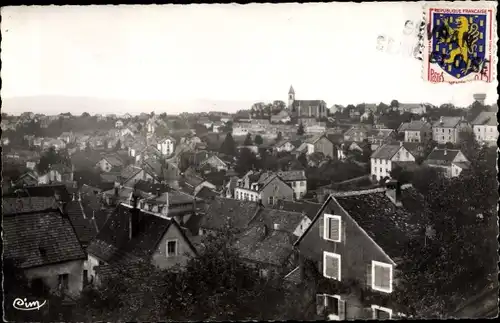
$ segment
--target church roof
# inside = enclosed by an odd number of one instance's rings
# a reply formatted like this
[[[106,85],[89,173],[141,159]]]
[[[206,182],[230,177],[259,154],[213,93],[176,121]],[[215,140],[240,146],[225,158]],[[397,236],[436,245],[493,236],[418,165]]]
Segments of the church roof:
[[[290,85],[289,94],[295,94],[295,92],[292,85],[291,87]]]

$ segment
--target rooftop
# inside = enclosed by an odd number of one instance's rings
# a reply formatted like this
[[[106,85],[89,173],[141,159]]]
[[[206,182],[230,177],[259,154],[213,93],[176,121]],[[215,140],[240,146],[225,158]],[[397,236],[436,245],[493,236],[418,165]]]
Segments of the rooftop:
[[[277,172],[277,175],[284,181],[302,181],[307,180],[306,176],[304,171],[292,170],[290,171],[281,171]]]
[[[306,216],[302,213],[270,208],[261,208],[258,212],[255,217],[251,222],[254,223],[262,223],[279,224],[279,230],[287,232],[293,234],[295,230],[302,221]]]
[[[293,243],[291,235],[288,232],[271,230],[263,226],[259,225],[251,227],[240,235],[234,245],[242,258],[255,262],[279,266],[283,265],[293,251]]]
[[[472,121],[472,125],[480,125],[495,126],[495,128],[498,124],[497,119],[496,112],[485,112],[483,111]]]
[[[432,161],[443,161],[451,163],[453,161],[460,151],[461,150],[447,149],[438,149],[436,148],[427,156],[426,161],[432,163]]]
[[[390,160],[401,148],[402,147],[398,144],[384,144],[372,153],[371,158]]]
[[[401,124],[399,129],[397,130],[401,132],[404,131],[421,131],[425,129],[426,128],[430,128],[430,124],[424,120],[413,120],[410,122],[406,122]]]
[[[42,211],[50,209],[54,210],[58,208],[58,206],[54,197],[43,197],[35,196],[33,197],[3,197],[2,200],[2,214],[5,215],[33,212]]]
[[[259,205],[255,202],[238,200],[219,197],[216,197],[207,208],[205,216],[200,220],[200,226],[204,228],[218,230],[223,229],[228,221],[232,228],[239,229],[244,229],[259,209]]]
[[[4,215],[3,220],[4,248],[4,257],[7,259],[16,259],[20,268],[30,268],[40,266],[50,265],[56,263],[78,260],[84,260],[87,258],[74,231],[69,218],[61,214],[59,210],[54,210],[50,211],[19,214]]]
[[[442,117],[438,120],[434,122],[433,123],[433,127],[453,128],[457,127],[462,120],[463,120],[462,117],[453,117],[446,116]]]
[[[274,206],[279,209],[292,212],[296,212],[300,213],[305,214],[308,218],[313,219],[322,206],[323,204],[305,201],[296,202],[298,201],[278,200],[278,203]]]

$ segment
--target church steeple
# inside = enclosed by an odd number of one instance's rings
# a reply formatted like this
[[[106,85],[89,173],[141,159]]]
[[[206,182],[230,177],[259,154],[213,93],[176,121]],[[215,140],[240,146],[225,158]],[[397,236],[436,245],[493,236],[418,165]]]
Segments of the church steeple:
[[[290,87],[288,95],[288,108],[291,109],[293,104],[295,100],[295,92],[292,85]]]

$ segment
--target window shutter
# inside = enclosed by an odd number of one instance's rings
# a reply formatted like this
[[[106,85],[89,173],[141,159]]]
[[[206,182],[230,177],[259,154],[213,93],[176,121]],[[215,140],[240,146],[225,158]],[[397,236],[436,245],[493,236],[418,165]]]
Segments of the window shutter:
[[[338,275],[339,269],[339,259],[333,257],[327,256],[326,259],[326,268],[328,276],[338,280],[339,279]]]
[[[324,316],[325,310],[325,295],[323,295],[317,294],[316,296],[317,314],[317,315]]]
[[[339,319],[341,320],[345,320],[346,318],[346,304],[345,300],[340,300],[338,301],[339,307]]]
[[[375,277],[374,280],[374,284],[375,286],[381,288],[382,286],[383,270],[384,269],[380,266],[375,265],[374,269],[374,273]]]
[[[340,241],[340,220],[336,218],[330,218],[329,221],[329,229],[330,239],[338,241]]]
[[[318,228],[319,226],[319,231],[320,237],[324,238],[324,216],[321,216],[318,220],[319,223]]]

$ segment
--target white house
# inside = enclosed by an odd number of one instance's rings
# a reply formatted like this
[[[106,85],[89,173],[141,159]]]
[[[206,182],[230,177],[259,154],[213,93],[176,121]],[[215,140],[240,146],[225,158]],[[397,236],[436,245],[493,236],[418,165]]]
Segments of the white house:
[[[157,149],[165,156],[169,156],[174,153],[175,145],[176,140],[174,138],[170,137],[166,137],[157,141]]]
[[[497,121],[496,116],[496,112],[482,112],[471,122],[473,129],[474,133],[477,141],[481,143],[485,143],[492,146],[496,145],[498,136]]]
[[[323,133],[326,131],[326,127],[321,125],[310,125],[312,126],[308,126],[305,128],[305,132],[309,134],[318,134]]]
[[[470,125],[465,121],[463,117],[441,117],[438,121],[434,122],[432,128],[432,134],[433,140],[440,144],[444,144],[448,142],[453,144],[457,144],[460,142],[459,133],[465,130],[470,130]]]
[[[228,170],[228,165],[216,155],[213,155],[211,156],[202,162],[200,163],[200,167],[202,167],[207,164],[216,169],[217,171]]]
[[[399,162],[415,162],[416,159],[414,155],[407,150],[403,145],[403,141],[398,144],[385,144],[378,148],[371,156],[371,174],[374,179],[379,180],[385,177],[390,177],[390,174],[395,165]]]
[[[275,147],[276,151],[281,152],[285,151],[288,152],[292,151],[296,148],[290,140],[283,140],[279,142],[275,145]]]
[[[120,128],[124,126],[124,124],[122,120],[118,120],[115,122],[115,126],[116,128]]]
[[[404,132],[404,142],[417,142],[421,143],[432,139],[432,125],[423,118],[420,120],[413,120],[409,122],[403,123],[399,126],[398,132]]]

